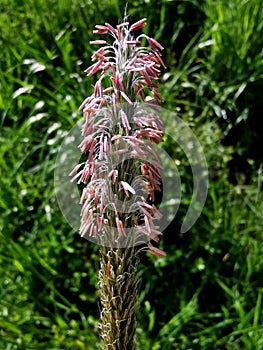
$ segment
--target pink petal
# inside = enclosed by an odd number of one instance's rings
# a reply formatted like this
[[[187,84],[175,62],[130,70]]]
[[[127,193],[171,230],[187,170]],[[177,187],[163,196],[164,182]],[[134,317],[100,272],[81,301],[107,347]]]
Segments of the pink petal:
[[[95,25],[95,28],[101,30],[108,30],[108,28],[106,26],[102,25]]]
[[[162,50],[165,48],[158,42],[154,39],[149,37],[147,37],[147,40],[151,47],[155,50],[155,49]]]
[[[98,44],[99,45],[108,43],[104,40],[95,40],[93,41],[88,42],[91,44]]]
[[[113,33],[111,34],[115,34],[116,35],[117,34],[117,30],[110,25],[109,23],[105,23],[106,27]]]
[[[100,29],[101,30],[93,30],[93,33],[96,34],[102,34],[100,35],[107,34],[108,33],[108,29],[104,30]]]
[[[115,222],[116,220],[116,223],[117,229],[120,234],[126,236],[126,234],[123,223],[117,216]]]
[[[140,20],[131,25],[130,29],[131,31],[135,31],[145,26],[146,24],[147,19],[145,18],[144,18]]]
[[[117,28],[121,28],[122,27],[130,25],[129,24],[129,22],[124,22],[122,23],[118,25],[117,24]]]
[[[130,104],[132,104],[132,102],[126,94],[122,91],[120,91],[120,92],[122,96],[126,101],[127,102]]]
[[[149,245],[149,252],[154,255],[160,257],[165,257],[166,255],[166,253],[160,249],[155,247],[151,245]]]
[[[127,196],[128,194],[127,190],[128,191],[133,194],[135,194],[135,190],[126,182],[122,181],[120,181],[121,188],[122,186]]]
[[[132,40],[128,41],[126,41],[126,44],[129,45],[136,45],[142,43],[140,41]]]

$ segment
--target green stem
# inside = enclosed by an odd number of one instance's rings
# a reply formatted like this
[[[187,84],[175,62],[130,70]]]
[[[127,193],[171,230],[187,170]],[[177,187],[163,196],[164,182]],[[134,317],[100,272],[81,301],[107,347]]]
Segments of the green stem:
[[[103,344],[104,350],[136,350],[136,307],[139,291],[139,279],[137,276],[138,255],[134,247],[130,248],[122,248],[110,249],[103,246],[100,251],[101,258],[100,263],[99,280],[101,313],[100,316],[100,334]]]

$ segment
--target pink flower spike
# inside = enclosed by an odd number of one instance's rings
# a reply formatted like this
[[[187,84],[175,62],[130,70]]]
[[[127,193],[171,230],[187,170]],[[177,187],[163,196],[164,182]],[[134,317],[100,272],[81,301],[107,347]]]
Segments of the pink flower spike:
[[[143,28],[146,24],[146,17],[132,24],[125,13],[124,19],[113,26],[108,23],[95,25],[93,33],[101,35],[109,34],[109,38],[96,36],[89,44],[97,45],[91,58],[91,65],[84,71],[89,76],[96,75],[98,79],[92,79],[90,85],[92,90],[90,96],[83,101],[80,107],[83,113],[83,124],[81,129],[82,141],[79,146],[86,160],[71,171],[71,181],[81,184],[82,192],[80,200],[81,207],[80,234],[87,239],[100,235],[99,240],[104,239],[108,242],[109,235],[111,248],[121,248],[130,244],[142,242],[140,237],[145,237],[146,241],[145,250],[158,257],[166,256],[165,252],[156,247],[163,229],[156,224],[162,215],[154,205],[155,199],[155,191],[161,191],[161,164],[158,153],[153,146],[163,141],[164,127],[158,113],[159,109],[157,105],[162,96],[158,93],[158,83],[163,63],[161,54],[163,47],[159,42],[145,34]],[[135,210],[121,212],[115,203],[115,198],[124,202],[122,210],[132,206]],[[107,252],[108,257],[105,261],[109,269],[112,257]],[[137,102],[145,101],[145,108],[137,108]],[[112,240],[112,228],[114,228],[117,238]],[[107,344],[112,344],[113,340],[106,339]],[[136,234],[135,238],[129,236]],[[110,276],[108,271],[105,276]]]
[[[130,29],[131,31],[135,31],[145,26],[146,24],[147,19],[145,18],[144,18],[140,20],[131,25]]]
[[[160,249],[155,247],[151,245],[149,245],[149,252],[154,255],[158,257],[165,257],[166,255],[166,253]]]

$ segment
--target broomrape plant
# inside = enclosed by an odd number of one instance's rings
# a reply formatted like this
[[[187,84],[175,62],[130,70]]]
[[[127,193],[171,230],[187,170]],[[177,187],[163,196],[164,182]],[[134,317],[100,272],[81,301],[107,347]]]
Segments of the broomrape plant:
[[[134,35],[147,24],[145,18],[131,25],[126,15],[123,22],[115,28],[108,24],[95,26],[94,34],[110,35],[112,44],[103,39],[89,42],[100,47],[92,56],[93,64],[85,70],[88,77],[98,73],[98,79],[95,83],[93,94],[85,99],[79,108],[83,111],[84,123],[82,129],[83,140],[79,147],[86,156],[86,160],[76,166],[71,173],[72,179],[83,186],[80,203],[82,204],[80,233],[82,237],[96,239],[101,246],[100,253],[99,287],[100,293],[100,319],[99,330],[104,349],[136,349],[136,324],[135,309],[138,296],[139,280],[136,274],[140,251],[147,250],[157,256],[165,256],[164,252],[151,243],[158,242],[161,233],[156,223],[161,216],[155,204],[155,192],[161,190],[161,164],[154,145],[162,141],[163,131],[163,124],[158,115],[158,103],[162,99],[156,88],[161,67],[165,67],[161,55],[163,48],[156,40],[144,34]],[[148,44],[142,47],[142,41]]]

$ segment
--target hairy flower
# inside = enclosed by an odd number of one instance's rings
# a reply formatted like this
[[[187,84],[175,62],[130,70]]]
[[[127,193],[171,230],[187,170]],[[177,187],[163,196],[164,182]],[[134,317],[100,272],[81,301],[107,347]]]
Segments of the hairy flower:
[[[161,163],[154,146],[163,140],[163,124],[158,115],[158,104],[162,99],[157,90],[157,85],[161,68],[164,64],[161,57],[162,46],[154,39],[142,34],[135,36],[135,32],[145,26],[146,22],[145,18],[131,25],[126,17],[123,22],[115,28],[108,23],[95,26],[94,34],[110,35],[112,43],[100,39],[89,42],[101,46],[92,56],[92,65],[85,70],[87,76],[98,75],[92,94],[84,100],[80,107],[83,112],[84,122],[82,129],[83,139],[79,146],[86,158],[71,171],[72,180],[83,186],[80,202],[82,206],[80,232],[81,236],[96,238],[102,246],[100,253],[99,287],[100,291],[100,320],[99,329],[104,349],[129,350],[136,350],[136,318],[135,309],[138,296],[139,279],[137,275],[138,252],[147,247],[148,251],[159,258],[166,254],[152,243],[158,241],[161,233],[157,225],[161,215],[155,204],[156,191],[161,191]],[[138,244],[144,244],[143,248],[137,249]],[[142,41],[149,46],[142,46]]]
[[[100,241],[104,246],[119,247],[136,245],[144,241],[148,242],[150,253],[159,256],[165,255],[162,251],[152,246],[151,241],[158,241],[158,237],[161,233],[156,225],[156,221],[160,218],[160,214],[154,205],[155,199],[155,192],[161,190],[161,166],[159,158],[153,145],[162,142],[163,130],[162,120],[158,116],[158,104],[162,99],[157,90],[157,84],[161,69],[164,65],[161,56],[162,46],[154,39],[142,34],[135,36],[135,32],[141,29],[147,23],[145,18],[131,25],[126,17],[123,22],[115,28],[108,24],[95,26],[94,34],[110,35],[112,43],[99,39],[89,43],[102,46],[92,56],[93,64],[85,70],[87,76],[100,74],[95,84],[92,95],[86,98],[79,108],[83,111],[84,123],[82,129],[83,140],[79,146],[81,150],[86,156],[86,161],[76,166],[72,172],[72,180],[84,185],[80,202],[82,204],[80,234],[84,236],[100,237]],[[147,42],[148,46],[141,46],[142,39]]]

